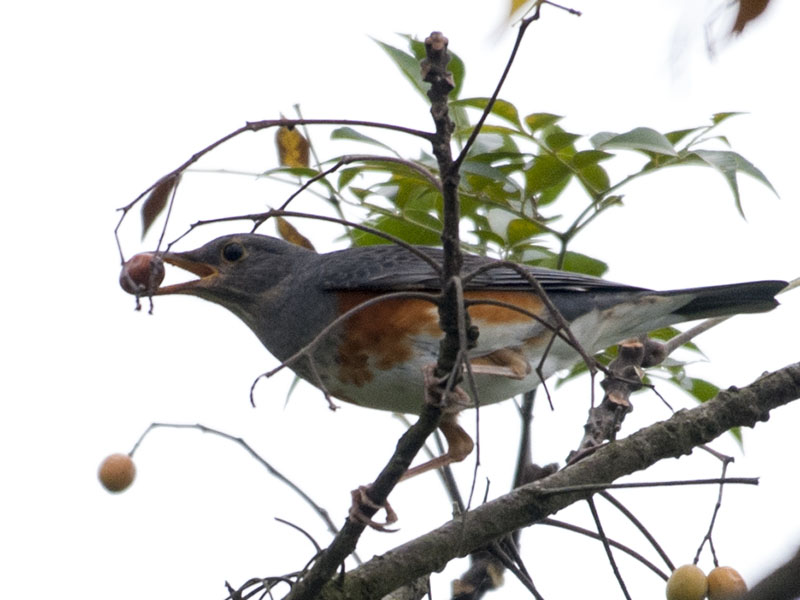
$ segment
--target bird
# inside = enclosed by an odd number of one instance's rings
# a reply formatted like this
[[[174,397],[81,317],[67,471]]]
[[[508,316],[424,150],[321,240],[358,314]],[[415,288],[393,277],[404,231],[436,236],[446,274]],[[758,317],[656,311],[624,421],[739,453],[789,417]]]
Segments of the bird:
[[[194,274],[196,279],[160,286],[153,295],[191,295],[224,307],[244,322],[272,355],[310,383],[342,401],[369,408],[409,414],[420,413],[425,398],[426,372],[436,362],[441,338],[437,300],[443,287],[439,269],[444,254],[440,248],[391,244],[354,247],[322,254],[275,237],[252,233],[221,236],[190,252],[164,252],[162,261]],[[457,423],[457,413],[467,405],[497,403],[531,390],[548,377],[581,361],[581,354],[564,337],[553,334],[556,321],[548,305],[556,307],[582,349],[591,355],[621,341],[670,325],[703,318],[769,311],[778,304],[774,297],[788,283],[772,280],[663,291],[622,284],[586,275],[525,265],[514,268],[486,256],[463,254],[463,294],[469,318],[479,334],[467,356],[474,375],[476,398],[462,391],[466,400],[443,416],[439,427],[449,445],[447,453],[414,469],[416,473],[465,459],[473,449],[472,439]],[[535,278],[549,301],[538,295],[529,278]]]

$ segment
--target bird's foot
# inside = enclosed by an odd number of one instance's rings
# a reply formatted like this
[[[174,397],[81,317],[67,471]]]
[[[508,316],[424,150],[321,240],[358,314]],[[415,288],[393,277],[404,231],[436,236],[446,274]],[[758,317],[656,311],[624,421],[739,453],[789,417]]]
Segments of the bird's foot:
[[[374,502],[368,495],[369,490],[369,486],[360,486],[351,492],[352,502],[348,518],[353,521],[362,523],[373,529],[383,532],[394,532],[398,530],[386,527],[397,521],[398,517],[387,500],[381,505]],[[382,523],[375,521],[364,513],[362,509],[364,506],[375,511],[383,509],[386,514],[386,521]]]
[[[472,408],[474,404],[470,396],[458,384],[451,390],[447,390],[443,387],[449,377],[438,377],[435,372],[436,366],[434,363],[423,367],[423,372],[425,396],[424,399],[426,403],[442,408],[447,413],[457,413],[466,408]]]

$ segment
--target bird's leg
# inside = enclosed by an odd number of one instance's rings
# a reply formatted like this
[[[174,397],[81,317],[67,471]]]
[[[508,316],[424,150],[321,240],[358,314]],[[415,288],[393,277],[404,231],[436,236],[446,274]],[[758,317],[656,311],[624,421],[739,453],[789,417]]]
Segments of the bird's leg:
[[[411,468],[401,477],[402,481],[434,469],[442,468],[452,463],[463,461],[472,451],[474,447],[474,442],[466,431],[456,423],[457,413],[447,413],[443,417],[439,427],[449,447],[445,453],[422,464]]]

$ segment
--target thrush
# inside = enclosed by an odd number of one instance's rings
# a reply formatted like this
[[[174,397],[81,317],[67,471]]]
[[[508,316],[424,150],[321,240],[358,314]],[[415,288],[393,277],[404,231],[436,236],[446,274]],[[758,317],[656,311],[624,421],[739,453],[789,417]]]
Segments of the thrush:
[[[193,273],[197,279],[158,288],[155,295],[188,294],[225,307],[243,321],[278,360],[287,361],[296,374],[335,397],[360,406],[402,413],[419,413],[426,392],[423,372],[436,362],[441,333],[436,297],[442,288],[441,275],[433,265],[442,263],[442,250],[415,246],[416,253],[397,245],[357,247],[321,254],[275,238],[254,234],[222,236],[193,251],[164,253],[164,261]],[[556,318],[524,274],[489,258],[465,253],[462,272],[480,271],[463,285],[466,310],[479,335],[467,358],[475,374],[476,397],[467,400],[484,405],[498,402],[535,388],[543,379],[580,361],[580,354],[566,336],[556,334]],[[768,311],[777,305],[774,295],[787,285],[782,281],[761,281],[666,291],[655,291],[574,273],[521,265],[525,273],[535,278],[584,351],[592,354],[625,339],[676,323],[703,318]],[[427,466],[433,467],[461,460],[472,451],[472,440],[455,422],[459,407],[444,415],[440,427],[450,446],[447,453]]]

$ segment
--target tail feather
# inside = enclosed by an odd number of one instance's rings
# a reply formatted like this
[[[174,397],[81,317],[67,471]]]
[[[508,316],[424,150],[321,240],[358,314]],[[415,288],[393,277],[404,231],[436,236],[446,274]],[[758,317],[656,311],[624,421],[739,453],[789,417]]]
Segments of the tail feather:
[[[769,311],[779,304],[774,296],[788,284],[783,281],[760,281],[752,282],[672,291],[664,294],[694,294],[695,298],[674,312],[687,320],[725,316],[743,313],[752,313]]]

